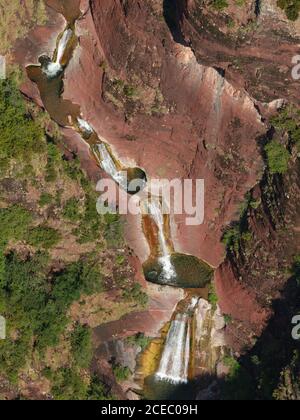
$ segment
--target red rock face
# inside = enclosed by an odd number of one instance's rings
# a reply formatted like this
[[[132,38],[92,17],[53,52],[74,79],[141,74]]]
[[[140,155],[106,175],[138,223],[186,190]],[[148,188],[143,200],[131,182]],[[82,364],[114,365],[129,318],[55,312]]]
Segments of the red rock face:
[[[99,2],[91,2],[91,9],[77,25],[77,29],[80,34],[80,46],[66,73],[64,97],[80,105],[83,115],[93,126],[99,135],[105,138],[122,161],[129,164],[135,164],[145,169],[151,178],[204,178],[206,186],[205,208],[206,212],[205,223],[198,227],[186,227],[184,222],[185,216],[178,217],[173,227],[176,250],[196,255],[216,267],[222,260],[225,252],[220,244],[221,231],[236,215],[239,204],[247,190],[256,183],[260,175],[262,164],[257,147],[257,140],[266,130],[252,100],[245,92],[234,89],[216,70],[198,64],[191,50],[175,43],[165,23],[152,14],[150,5],[146,2],[142,8],[134,1],[127,2],[125,8],[119,1],[106,0]],[[169,110],[166,114],[154,115],[135,114],[129,122],[124,120],[123,110],[116,109],[111,102],[104,101],[105,89],[104,79],[109,77],[125,80],[135,80],[138,88],[148,89],[150,95],[154,89],[160,91]],[[125,140],[134,135],[135,141]],[[105,62],[106,75],[101,68]]]
[[[188,227],[185,223],[185,215],[175,217],[172,223],[173,240],[176,251],[196,255],[217,268],[224,260],[225,250],[221,242],[222,232],[229,223],[239,218],[239,207],[245,195],[262,177],[263,164],[257,141],[267,130],[258,109],[268,111],[269,107],[253,100],[245,88],[265,102],[278,97],[276,92],[284,93],[284,83],[276,77],[263,79],[260,91],[251,79],[256,70],[258,59],[261,67],[266,62],[270,65],[280,65],[275,46],[276,41],[259,36],[253,45],[248,44],[235,48],[199,30],[190,19],[198,1],[178,2],[179,38],[172,34],[164,19],[161,1],[143,1],[91,0],[90,7],[86,1],[80,2],[84,16],[76,22],[76,32],[79,37],[79,45],[66,72],[63,97],[80,106],[83,118],[93,126],[99,136],[108,142],[116,156],[126,165],[136,165],[144,169],[150,178],[176,178],[205,179],[205,222],[202,226]],[[216,278],[222,309],[243,322],[249,322],[258,333],[268,316],[247,284],[241,286],[230,266],[226,263],[218,272]],[[45,29],[32,32],[23,47],[30,44],[30,55],[22,55],[19,48],[16,55],[17,62],[27,65],[42,52],[53,51],[53,45],[46,42],[51,32],[54,40],[63,27],[61,18],[56,15],[54,22]],[[76,134],[66,129],[65,134],[70,148],[78,152],[84,166],[95,180],[102,175],[92,162],[87,149]],[[149,251],[141,232],[134,230],[138,221],[129,219],[127,229],[135,232],[128,235],[130,244],[143,261]],[[248,62],[239,73],[232,68],[229,61],[231,54]],[[37,89],[27,81],[23,90],[29,96],[39,101]],[[293,41],[284,41],[281,47],[288,58],[295,48]],[[162,317],[161,311],[154,322],[154,311],[147,319],[147,328]],[[226,69],[225,78],[213,66]],[[272,93],[271,82],[276,81]],[[142,327],[135,322],[136,330]],[[264,48],[259,46],[264,38]],[[166,319],[171,314],[168,307]],[[239,17],[246,21],[247,15]],[[191,44],[195,53],[187,46]]]
[[[248,1],[239,8],[234,0],[228,0],[229,7],[222,13],[213,9],[210,2],[194,0],[175,0],[180,15],[179,24],[182,39],[191,45],[199,62],[221,68],[225,71],[227,80],[237,87],[246,89],[255,99],[265,102],[269,102],[278,98],[282,98],[299,103],[299,83],[292,78],[292,57],[298,54],[299,34],[299,22],[295,24],[287,19],[285,14],[277,5],[277,0],[265,0],[258,5],[256,1]]]

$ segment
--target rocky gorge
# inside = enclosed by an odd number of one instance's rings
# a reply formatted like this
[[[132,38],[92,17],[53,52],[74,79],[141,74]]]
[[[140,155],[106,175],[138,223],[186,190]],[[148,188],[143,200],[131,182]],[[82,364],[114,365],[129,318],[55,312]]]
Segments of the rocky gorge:
[[[150,298],[146,311],[129,313],[116,320],[93,326],[95,354],[93,368],[120,396],[134,399],[142,395],[153,399],[153,377],[168,379],[156,397],[176,398],[179,384],[181,397],[185,392],[199,399],[219,399],[223,382],[230,373],[235,356],[252,372],[255,368],[249,366],[249,358],[261,357],[260,341],[266,332],[274,336],[269,322],[289,323],[288,317],[281,317],[273,305],[285,295],[294,259],[300,252],[299,229],[299,154],[289,142],[288,131],[272,122],[286,103],[298,104],[297,93],[298,85],[291,77],[291,59],[297,52],[300,34],[297,22],[291,23],[274,1],[249,2],[241,7],[231,0],[223,11],[212,8],[210,2],[193,0],[148,0],[143,2],[130,0],[46,0],[49,22],[31,30],[26,38],[16,42],[12,59],[27,71],[27,78],[21,87],[22,93],[47,111],[60,127],[67,149],[79,156],[82,167],[95,183],[108,172],[116,180],[120,168],[140,169],[143,179],[205,179],[205,222],[198,226],[186,226],[185,215],[171,214],[169,220],[162,219],[155,212],[145,225],[141,217],[127,216],[124,235],[132,253],[132,265],[137,279]],[[193,279],[208,278],[196,287],[190,284],[185,288],[146,282],[150,278],[142,272],[153,256],[153,244],[162,252],[163,264],[172,264],[172,255],[189,256],[184,268],[189,271],[193,265]],[[286,174],[270,174],[263,147],[275,138],[279,138],[289,148],[291,156]],[[110,364],[111,360],[135,374],[120,385],[114,382]],[[293,346],[290,342],[291,347],[279,361],[272,392],[279,383],[281,371],[288,365]],[[93,155],[91,145],[105,144],[111,165],[103,165],[103,153]],[[145,347],[128,342],[128,338],[142,334],[150,339]],[[173,357],[169,351],[178,338],[181,346]],[[56,74],[41,74],[43,67]]]

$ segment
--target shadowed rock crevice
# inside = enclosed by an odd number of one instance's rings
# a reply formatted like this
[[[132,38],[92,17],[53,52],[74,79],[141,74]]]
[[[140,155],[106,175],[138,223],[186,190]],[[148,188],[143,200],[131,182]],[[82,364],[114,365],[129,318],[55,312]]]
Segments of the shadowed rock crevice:
[[[183,34],[181,28],[180,22],[183,17],[186,6],[186,1],[170,0],[163,0],[163,15],[166,22],[169,28],[175,42],[179,43],[185,46],[189,46],[185,39]]]

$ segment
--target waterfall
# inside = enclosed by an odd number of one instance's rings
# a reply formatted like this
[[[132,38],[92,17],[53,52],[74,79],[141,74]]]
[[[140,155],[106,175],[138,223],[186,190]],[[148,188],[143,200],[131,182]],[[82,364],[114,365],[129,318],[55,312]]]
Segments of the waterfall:
[[[85,134],[90,135],[94,132],[93,129],[89,123],[81,118],[78,117],[77,120],[80,130],[82,130]]]
[[[59,41],[57,49],[56,60],[57,61],[50,61],[43,67],[43,71],[48,77],[53,78],[57,76],[63,69],[62,62],[67,46],[73,35],[73,31],[70,29],[66,29],[63,34]]]
[[[172,321],[167,337],[159,368],[156,374],[156,378],[176,384],[187,383],[188,379],[188,373],[190,354],[190,342],[191,336],[190,331],[189,316],[186,314],[177,314],[175,320]]]
[[[190,345],[191,343],[191,322],[197,305],[199,301],[199,297],[193,297],[183,313],[178,313],[175,318],[171,323],[167,336],[158,371],[156,373],[156,377],[161,380],[165,380],[174,384],[188,383],[188,379],[190,359],[191,349]]]
[[[99,151],[101,156],[101,166],[104,171],[108,174],[126,191],[127,189],[127,181],[126,177],[123,172],[119,171],[118,170],[114,161],[105,144],[103,143],[102,143],[97,145]]]
[[[167,243],[164,231],[164,223],[162,209],[160,203],[155,201],[152,199],[147,203],[148,211],[156,224],[158,228],[159,241],[162,253],[162,257],[159,258],[160,263],[162,264],[163,270],[160,276],[160,280],[163,282],[165,280],[169,280],[176,277],[176,272],[171,260],[171,255]]]

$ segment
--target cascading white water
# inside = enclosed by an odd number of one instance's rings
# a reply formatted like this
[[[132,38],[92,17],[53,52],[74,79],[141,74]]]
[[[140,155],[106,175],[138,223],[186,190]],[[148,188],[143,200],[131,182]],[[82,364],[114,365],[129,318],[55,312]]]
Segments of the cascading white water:
[[[104,171],[108,174],[126,191],[127,189],[127,181],[126,177],[123,172],[118,171],[114,161],[107,148],[105,144],[102,143],[97,145],[99,151],[101,155],[101,166]]]
[[[191,333],[191,322],[196,307],[199,301],[199,297],[193,297],[191,300],[184,313],[178,313],[175,318],[171,323],[167,336],[158,371],[157,371],[156,376],[158,379],[167,381],[174,384],[188,383],[188,373],[189,375]]]
[[[71,29],[66,29],[63,34],[58,44],[56,57],[56,61],[51,61],[46,65],[43,67],[43,71],[47,76],[52,78],[57,76],[62,70],[63,69],[62,64],[62,60],[64,56],[67,46],[71,38],[72,38],[73,32]]]
[[[190,333],[189,316],[186,314],[177,314],[175,320],[172,321],[167,337],[159,368],[156,374],[156,377],[161,380],[165,380],[174,384],[187,383],[188,381],[188,373],[190,354]]]
[[[161,247],[162,255],[159,260],[162,265],[163,269],[159,279],[163,282],[164,280],[168,281],[176,277],[176,272],[175,268],[172,263],[170,253],[165,236],[164,229],[164,223],[162,210],[159,200],[156,201],[152,198],[147,204],[148,210],[151,216],[155,222],[158,228],[159,238],[159,242]]]
[[[81,118],[78,117],[77,120],[80,130],[81,130],[85,133],[83,134],[91,135],[93,133],[93,129],[91,125],[86,121]]]

